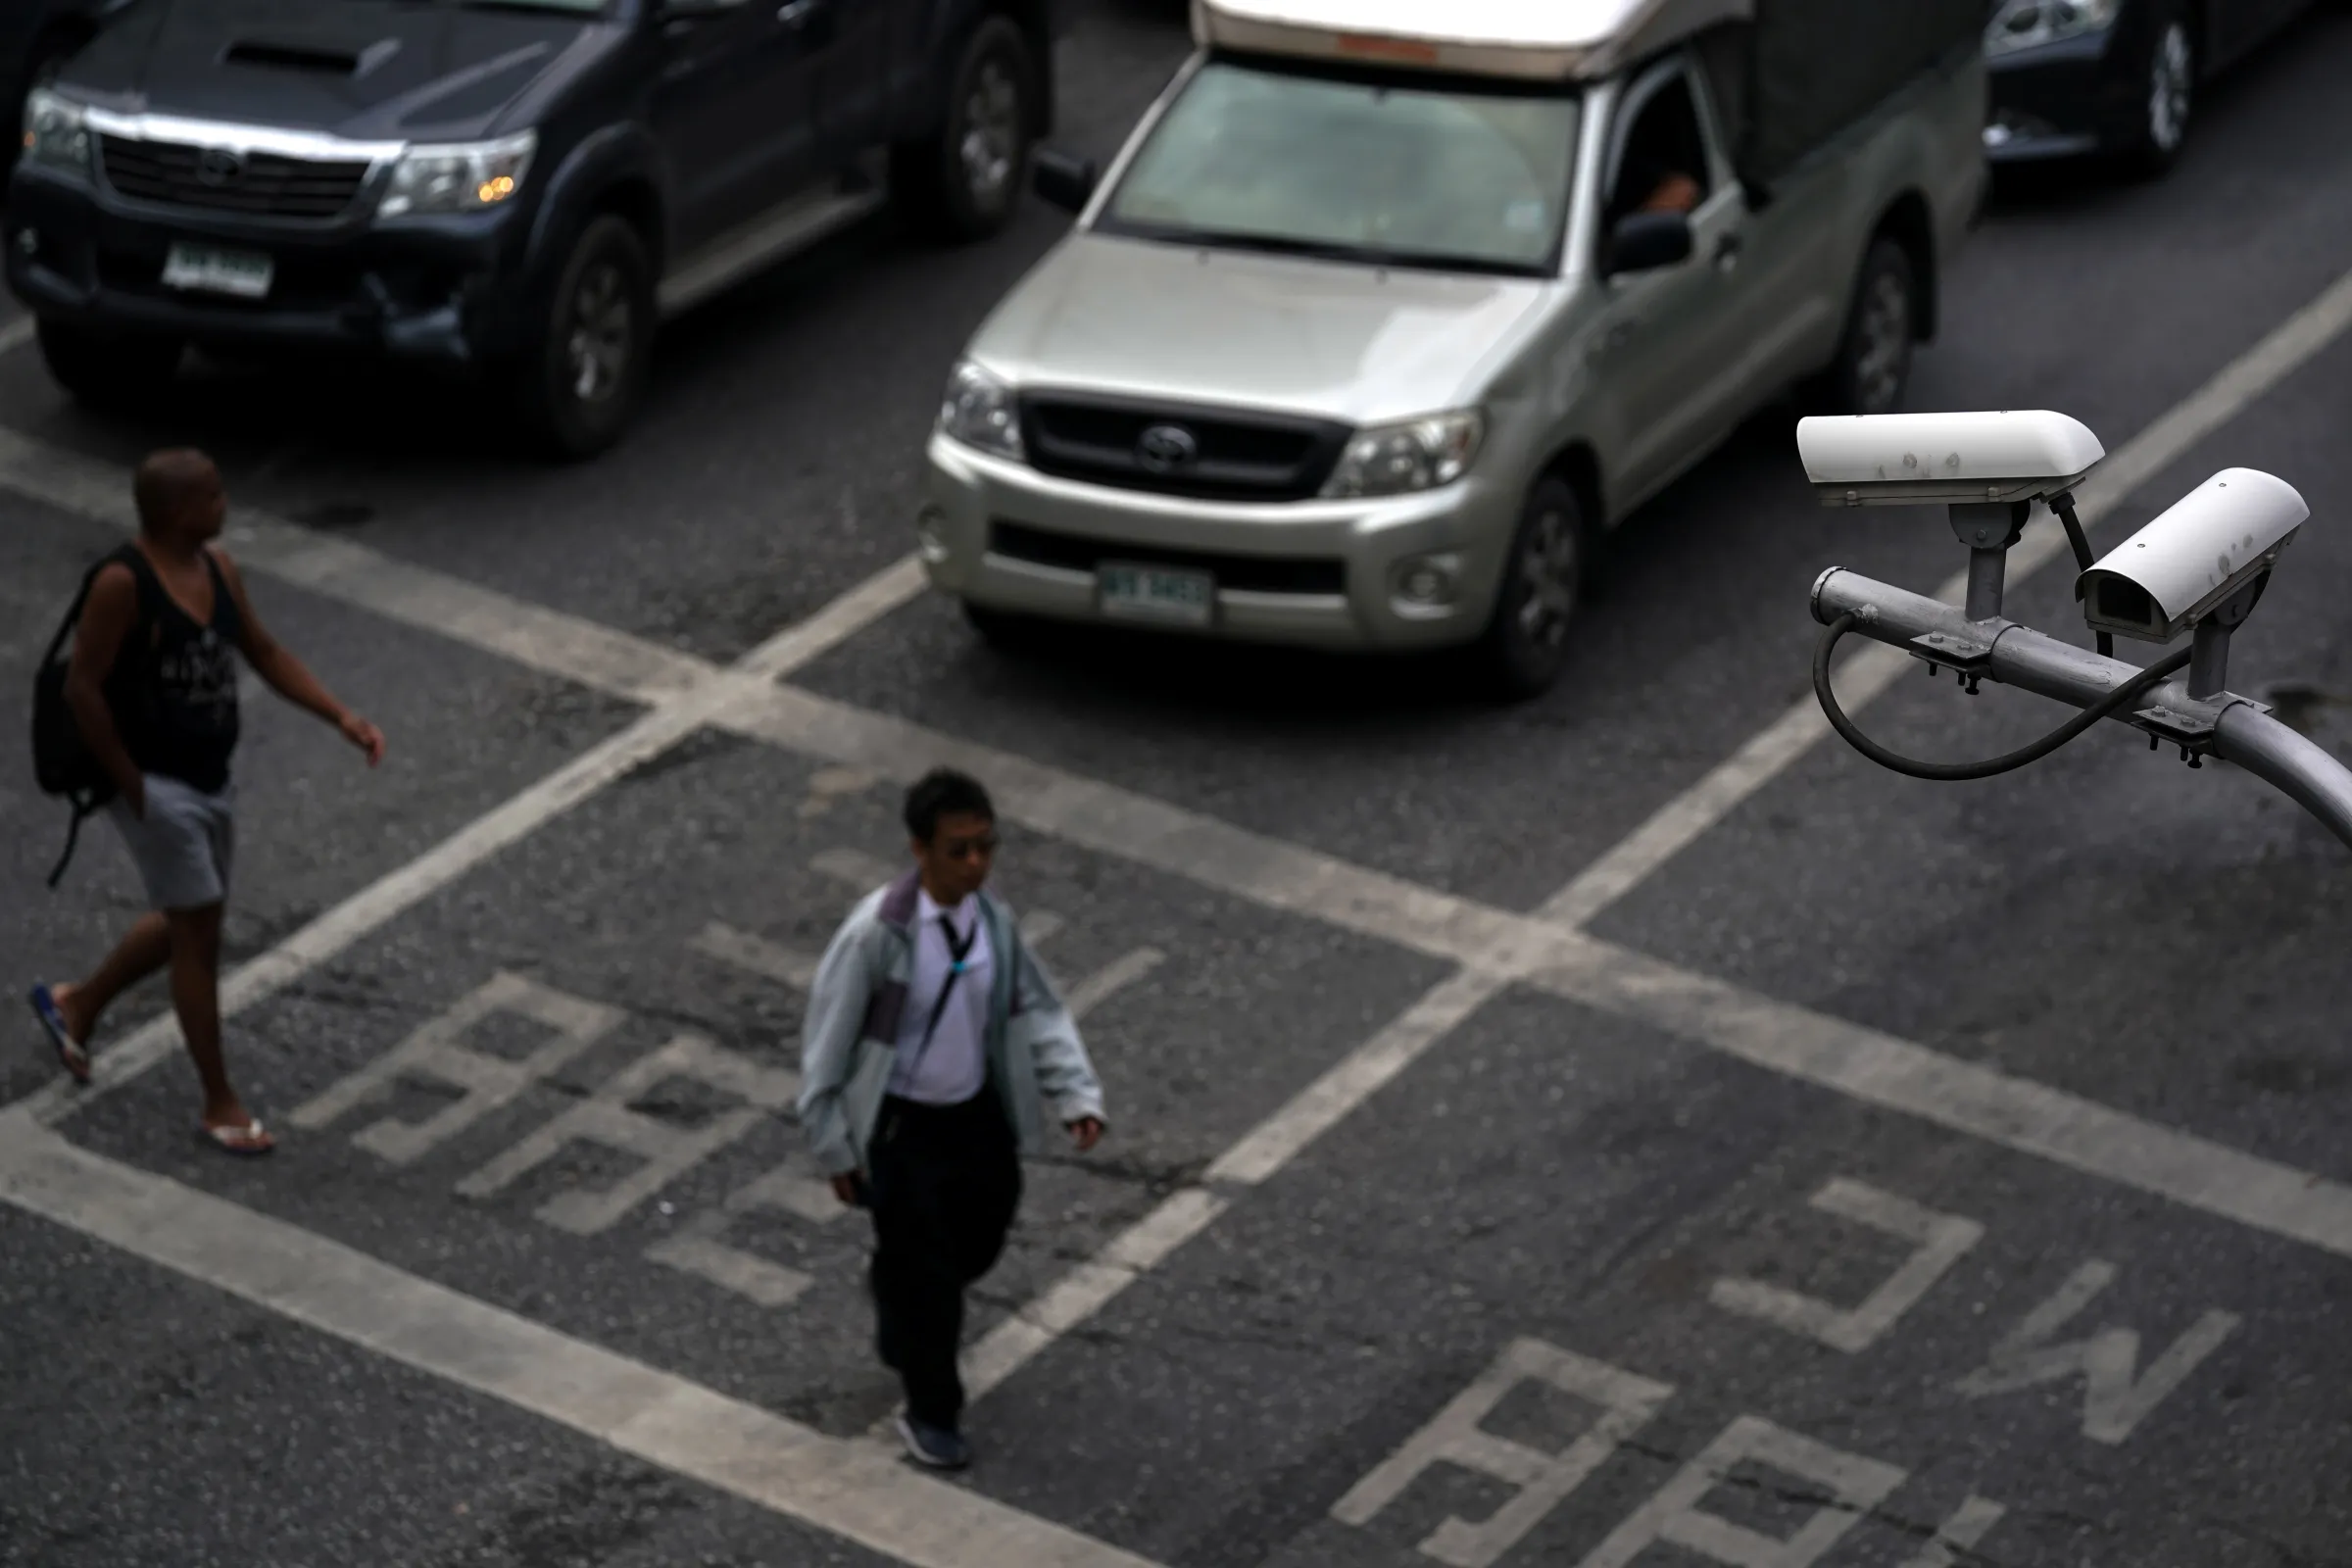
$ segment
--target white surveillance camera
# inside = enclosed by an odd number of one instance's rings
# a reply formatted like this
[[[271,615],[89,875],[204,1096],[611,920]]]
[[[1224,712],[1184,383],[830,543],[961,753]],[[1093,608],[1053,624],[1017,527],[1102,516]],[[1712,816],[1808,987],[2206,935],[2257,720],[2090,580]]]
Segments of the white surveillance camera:
[[[2091,628],[2155,643],[2169,642],[2221,610],[2230,623],[2242,619],[2276,561],[2309,515],[2307,504],[2291,485],[2268,473],[2243,467],[2219,471],[2079,576],[2077,591]]]
[[[1827,506],[1999,504],[2046,500],[2077,485],[2106,454],[2095,435],[2078,420],[2052,411],[2027,411],[1806,417],[1797,426],[1798,449],[1808,477]]]

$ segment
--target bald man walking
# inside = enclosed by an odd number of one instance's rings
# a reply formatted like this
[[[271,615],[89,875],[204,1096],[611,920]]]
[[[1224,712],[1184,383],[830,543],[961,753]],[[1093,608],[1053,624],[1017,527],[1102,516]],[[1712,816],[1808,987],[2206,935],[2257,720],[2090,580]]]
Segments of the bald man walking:
[[[35,986],[30,1004],[69,1073],[88,1081],[88,1041],[108,1004],[131,985],[168,965],[173,1009],[204,1090],[200,1136],[232,1154],[267,1153],[273,1140],[230,1086],[222,1054],[218,990],[220,936],[234,839],[230,762],[239,733],[235,652],[280,696],[336,727],[374,766],[384,753],[381,732],[339,703],[295,657],[272,639],[250,605],[238,570],[218,541],[227,510],[220,475],[204,454],[182,448],[150,455],[134,475],[139,534],[96,568],[74,631],[65,696],[90,754],[116,788],[109,809],[142,879],[150,909],[93,973],[78,983]]]

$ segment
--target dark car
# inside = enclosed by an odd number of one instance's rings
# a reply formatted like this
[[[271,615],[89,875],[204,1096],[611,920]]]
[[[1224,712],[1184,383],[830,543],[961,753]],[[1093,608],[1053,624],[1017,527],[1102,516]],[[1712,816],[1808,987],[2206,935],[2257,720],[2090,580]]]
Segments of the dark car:
[[[15,4],[0,4],[0,93],[4,93],[12,127],[20,122],[22,105],[31,88],[54,73],[64,60],[93,37],[111,15],[126,8],[133,0],[20,0]],[[13,165],[20,142],[13,135],[0,153],[0,172]]]
[[[2167,170],[2185,141],[2198,85],[2258,46],[2305,9],[2309,0],[2001,0],[1986,31],[1991,105],[1985,136],[1987,156],[1997,164],[2098,154],[2119,156],[2149,174]]]
[[[5,218],[8,282],[38,318],[40,344],[55,378],[86,401],[113,404],[145,395],[174,372],[184,348],[314,347],[446,366],[500,379],[532,426],[563,454],[589,455],[619,438],[640,396],[655,322],[899,197],[941,234],[977,239],[1012,216],[1029,148],[1053,122],[1050,0],[140,0],[32,93]]]

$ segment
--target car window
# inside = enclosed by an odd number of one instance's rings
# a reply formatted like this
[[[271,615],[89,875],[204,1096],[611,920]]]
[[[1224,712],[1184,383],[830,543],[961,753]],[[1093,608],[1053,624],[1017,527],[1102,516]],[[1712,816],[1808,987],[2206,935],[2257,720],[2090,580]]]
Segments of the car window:
[[[1100,228],[1210,245],[1229,245],[1435,268],[1537,273],[1556,255],[1570,187],[1580,105],[1573,96],[1311,74],[1219,61],[1200,70],[1154,127],[1105,206]]]
[[[1706,143],[1689,74],[1678,69],[1658,79],[1655,89],[1635,106],[1604,214],[1609,222],[1642,210],[1690,212],[1712,190]]]

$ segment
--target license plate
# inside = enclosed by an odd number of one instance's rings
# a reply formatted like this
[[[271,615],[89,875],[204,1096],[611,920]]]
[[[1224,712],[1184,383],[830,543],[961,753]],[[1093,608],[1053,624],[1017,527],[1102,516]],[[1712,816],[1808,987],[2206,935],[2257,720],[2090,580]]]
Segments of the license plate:
[[[171,246],[161,279],[167,287],[222,294],[251,299],[267,297],[273,278],[273,261],[266,255],[180,243]]]
[[[1207,572],[1107,563],[1100,567],[1098,578],[1100,607],[1106,616],[1204,627],[1212,621],[1215,605],[1214,578]]]

